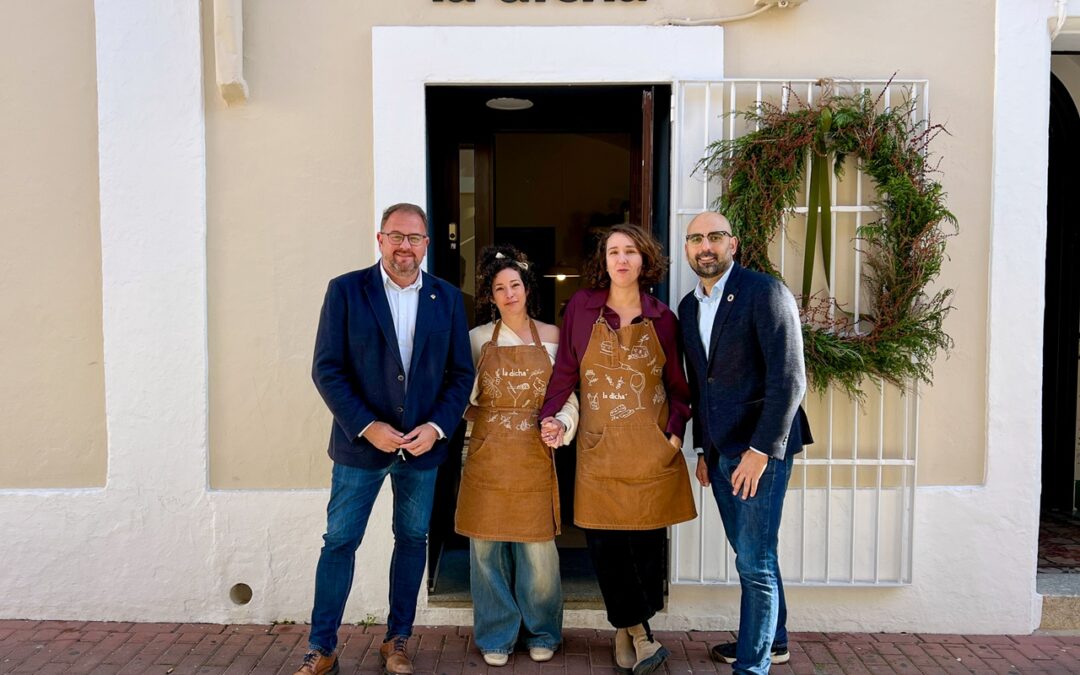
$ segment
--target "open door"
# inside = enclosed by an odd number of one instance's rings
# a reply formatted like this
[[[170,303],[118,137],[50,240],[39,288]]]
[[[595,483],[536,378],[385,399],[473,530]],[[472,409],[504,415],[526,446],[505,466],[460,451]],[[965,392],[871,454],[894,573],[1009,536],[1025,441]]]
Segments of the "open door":
[[[658,224],[654,204],[667,202],[667,154],[655,155],[656,137],[666,137],[670,125],[666,115],[656,119],[656,100],[663,99],[660,110],[668,111],[669,88],[650,86],[609,86],[488,87],[432,86],[427,88],[428,139],[431,194],[429,271],[461,286],[472,313],[477,255],[488,243],[510,243],[525,251],[539,273],[542,321],[561,325],[561,309],[579,286],[584,262],[593,252],[599,238],[613,223],[636,222],[666,238],[666,210]],[[436,603],[468,602],[468,541],[453,532],[453,516],[461,468],[461,445],[439,472],[430,538],[429,600]],[[575,453],[572,445],[556,453],[564,531],[558,538],[567,606],[599,606],[600,598],[581,531],[572,525]],[[508,98],[529,102],[514,110],[500,109]],[[492,317],[475,317],[475,324],[489,321]]]
[[[1078,336],[1080,332],[1080,274],[1075,263],[1080,252],[1080,231],[1076,209],[1072,201],[1076,186],[1080,184],[1080,116],[1068,90],[1056,76],[1051,75],[1047,220],[1046,297],[1044,316],[1042,476],[1042,508],[1059,511],[1070,516],[1075,506],[1075,471],[1077,436],[1077,382]]]

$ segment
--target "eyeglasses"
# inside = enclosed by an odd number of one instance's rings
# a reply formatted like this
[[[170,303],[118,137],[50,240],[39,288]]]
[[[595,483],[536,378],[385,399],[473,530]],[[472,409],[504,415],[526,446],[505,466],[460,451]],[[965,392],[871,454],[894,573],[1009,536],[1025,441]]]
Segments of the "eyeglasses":
[[[410,246],[418,246],[424,242],[427,238],[427,235],[417,234],[412,234],[406,235],[400,232],[394,231],[386,231],[379,233],[385,236],[394,246],[399,245],[406,239],[408,239]]]
[[[704,235],[699,233],[687,234],[685,238],[686,243],[695,246],[701,245],[706,237],[706,235],[710,244],[718,244],[722,242],[725,237],[733,237],[728,231],[713,231]]]

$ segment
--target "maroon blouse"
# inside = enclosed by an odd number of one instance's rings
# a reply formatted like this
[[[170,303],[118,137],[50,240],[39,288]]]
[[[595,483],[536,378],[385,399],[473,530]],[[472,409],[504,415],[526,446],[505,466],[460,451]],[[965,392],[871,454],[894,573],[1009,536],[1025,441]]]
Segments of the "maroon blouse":
[[[568,302],[566,309],[553,371],[539,418],[543,419],[558,412],[566,400],[578,385],[580,361],[586,350],[593,326],[602,311],[605,319],[612,329],[620,328],[620,316],[605,304],[608,296],[608,289],[582,289],[575,293]],[[690,392],[683,369],[683,359],[677,318],[669,308],[652,295],[641,292],[642,314],[631,323],[638,323],[644,318],[651,319],[666,357],[663,375],[669,406],[669,416],[666,433],[683,438],[687,422],[690,416]]]

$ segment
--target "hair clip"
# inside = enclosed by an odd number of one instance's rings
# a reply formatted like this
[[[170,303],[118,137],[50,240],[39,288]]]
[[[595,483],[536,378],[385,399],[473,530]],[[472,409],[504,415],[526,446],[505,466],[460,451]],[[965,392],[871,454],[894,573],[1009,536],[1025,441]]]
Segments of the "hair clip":
[[[513,261],[520,269],[528,271],[529,267],[528,263],[526,263],[519,261],[515,260]],[[500,251],[495,254],[495,259],[505,259],[508,257]]]

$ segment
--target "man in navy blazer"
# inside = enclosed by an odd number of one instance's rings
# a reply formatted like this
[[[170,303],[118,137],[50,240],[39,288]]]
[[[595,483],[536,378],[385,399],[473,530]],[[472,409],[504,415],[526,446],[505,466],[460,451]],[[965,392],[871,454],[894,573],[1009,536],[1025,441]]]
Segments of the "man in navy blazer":
[[[420,270],[428,244],[426,216],[420,206],[396,203],[384,212],[378,237],[381,260],[372,267],[336,277],[329,284],[319,321],[312,375],[317,388],[333,416],[329,447],[333,470],[326,531],[317,569],[308,653],[296,675],[332,675],[337,672],[337,634],[352,583],[355,557],[376,498],[387,475],[392,483],[394,548],[391,562],[388,627],[380,652],[387,675],[407,675],[414,672],[405,648],[413,628],[418,593],[423,574],[437,468],[447,456],[447,444],[461,420],[473,385],[474,373],[462,294],[457,288]]]
[[[795,301],[789,290],[777,278],[743,268],[733,261],[739,244],[726,217],[707,211],[695,217],[688,226],[685,247],[687,258],[700,283],[679,304],[680,325],[692,396],[694,443],[699,452],[696,475],[703,487],[711,484],[728,539],[736,554],[736,565],[742,588],[738,642],[716,645],[710,650],[715,659],[733,664],[734,673],[767,673],[771,664],[787,662],[786,607],[777,556],[778,532],[793,456],[813,440],[800,405],[806,386],[801,326]]]

